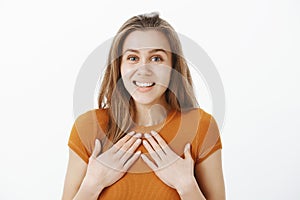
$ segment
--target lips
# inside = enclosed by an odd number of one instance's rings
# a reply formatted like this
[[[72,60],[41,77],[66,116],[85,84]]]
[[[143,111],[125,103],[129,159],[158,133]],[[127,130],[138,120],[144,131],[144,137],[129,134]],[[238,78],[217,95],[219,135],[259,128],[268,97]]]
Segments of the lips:
[[[155,83],[153,82],[145,82],[133,81],[133,84],[137,86],[137,87],[144,88],[151,87],[155,85]]]

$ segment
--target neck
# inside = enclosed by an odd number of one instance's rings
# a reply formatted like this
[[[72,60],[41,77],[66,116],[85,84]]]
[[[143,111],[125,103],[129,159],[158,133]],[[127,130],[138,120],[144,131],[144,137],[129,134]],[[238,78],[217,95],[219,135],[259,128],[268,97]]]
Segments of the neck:
[[[164,104],[144,105],[139,104],[135,104],[136,106],[136,115],[135,120],[136,124],[140,125],[141,126],[150,126],[158,124],[165,120],[170,110],[170,106],[165,102]]]

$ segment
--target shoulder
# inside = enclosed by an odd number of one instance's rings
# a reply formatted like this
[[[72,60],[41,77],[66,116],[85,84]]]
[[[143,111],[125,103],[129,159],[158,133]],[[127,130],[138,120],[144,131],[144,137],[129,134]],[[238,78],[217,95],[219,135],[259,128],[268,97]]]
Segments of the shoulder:
[[[199,121],[199,122],[202,126],[205,125],[209,125],[213,119],[214,122],[214,117],[209,113],[203,109],[201,108],[194,108],[187,111],[183,111],[182,114],[182,115],[186,117],[186,118],[193,119],[194,122],[197,118]]]
[[[78,116],[75,121],[75,125],[79,135],[83,140],[90,139],[101,138],[105,134],[108,122],[108,111],[105,109],[92,109]]]
[[[192,131],[196,132],[197,134],[196,138],[200,141],[201,141],[206,137],[219,134],[219,131],[217,123],[213,116],[202,108],[194,108],[194,109],[184,112],[183,115],[182,120],[183,118],[183,124],[187,126],[184,127],[194,127]]]
[[[201,138],[205,136],[206,135],[208,131],[217,129],[217,124],[212,115],[201,108],[194,108],[189,110],[183,111],[181,113],[180,125],[186,130],[196,135]]]
[[[108,122],[108,113],[107,109],[91,109],[93,110],[89,110],[78,116],[75,121],[76,125],[87,126],[93,124],[97,124],[101,126],[102,126]]]

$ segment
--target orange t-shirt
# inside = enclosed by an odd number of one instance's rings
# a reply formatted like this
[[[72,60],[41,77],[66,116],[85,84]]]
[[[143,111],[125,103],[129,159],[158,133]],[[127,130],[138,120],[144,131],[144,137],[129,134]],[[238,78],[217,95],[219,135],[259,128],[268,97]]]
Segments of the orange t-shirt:
[[[147,127],[141,126],[136,126],[132,128],[135,132],[148,133],[152,130],[156,130],[169,145],[172,150],[182,157],[184,148],[187,142],[191,143],[191,153],[196,165],[204,160],[217,150],[222,148],[219,130],[215,120],[210,114],[199,108],[196,108],[192,110],[184,112],[179,112],[174,110],[169,112],[164,122],[156,125]],[[99,199],[104,200],[118,199],[127,200],[142,199],[147,200],[160,199],[169,200],[175,200],[180,198],[176,190],[164,184],[146,164],[139,158],[122,178],[112,185],[104,189],[100,194]],[[107,110],[103,109],[93,109],[81,115],[76,119],[71,132],[68,144],[71,149],[87,163],[94,147],[95,138],[102,139],[105,137],[105,131],[107,126],[108,120]],[[138,149],[144,153],[148,153],[142,144]]]

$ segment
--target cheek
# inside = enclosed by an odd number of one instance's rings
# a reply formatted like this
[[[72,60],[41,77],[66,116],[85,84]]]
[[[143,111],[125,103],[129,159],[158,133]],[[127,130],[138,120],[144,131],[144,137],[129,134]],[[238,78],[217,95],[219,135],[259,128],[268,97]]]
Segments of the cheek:
[[[120,67],[121,76],[123,77],[125,73],[124,66],[122,64]]]
[[[120,69],[121,75],[122,80],[124,85],[126,89],[129,93],[134,90],[133,85],[131,83],[131,79],[130,79],[133,73],[133,72],[132,68],[125,65],[121,65]]]
[[[156,74],[158,78],[157,83],[158,84],[162,86],[167,87],[169,86],[169,83],[171,75],[172,68],[168,66],[158,66],[156,67],[155,68]]]
[[[132,74],[132,67],[124,65],[121,65],[120,69],[122,78],[125,78],[131,75],[129,74]]]

